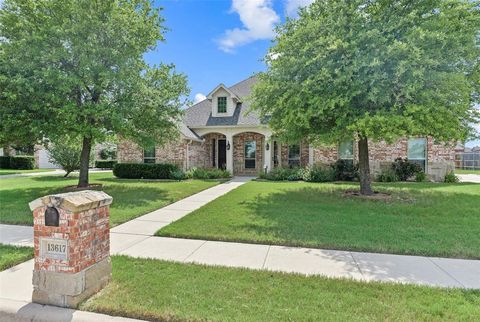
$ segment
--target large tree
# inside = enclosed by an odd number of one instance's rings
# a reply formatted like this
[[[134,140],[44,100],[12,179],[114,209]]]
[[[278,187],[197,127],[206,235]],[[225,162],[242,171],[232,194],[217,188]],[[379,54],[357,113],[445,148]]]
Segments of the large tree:
[[[382,140],[390,142],[402,136],[431,136],[444,143],[464,139],[472,132],[471,124],[479,119],[473,107],[479,85],[479,2],[456,0],[317,0],[306,9],[300,10],[298,19],[289,20],[277,29],[278,35],[266,58],[268,70],[260,75],[260,80],[253,93],[253,107],[270,119],[270,124],[277,134],[288,140],[308,139],[315,142],[331,144],[354,139],[358,140],[361,194],[372,194],[369,166],[368,142]]]
[[[90,152],[94,144],[113,134],[132,139],[142,144],[160,144],[175,136],[185,95],[188,91],[186,77],[175,72],[174,66],[162,64],[152,67],[145,62],[144,53],[156,47],[158,41],[162,41],[164,30],[160,9],[153,7],[149,0],[5,0],[0,11],[0,131],[0,138],[15,138],[19,141],[51,139],[58,142],[62,137],[79,138],[82,146],[79,187],[88,186],[88,169]]]

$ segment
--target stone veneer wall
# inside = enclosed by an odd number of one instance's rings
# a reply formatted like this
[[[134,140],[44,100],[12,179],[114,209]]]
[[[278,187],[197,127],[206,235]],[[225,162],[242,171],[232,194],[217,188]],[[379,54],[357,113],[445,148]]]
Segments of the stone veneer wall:
[[[388,167],[397,158],[407,158],[408,154],[408,138],[403,138],[390,145],[383,141],[377,142],[369,141],[369,147],[370,163],[371,173],[375,176],[379,174],[384,169]],[[454,145],[451,146],[439,143],[435,143],[432,138],[427,138],[427,173],[434,181],[441,181],[447,172],[454,169],[455,153]],[[313,149],[314,157],[313,156],[314,163],[332,163],[336,161],[338,157],[337,146],[331,146],[329,147],[316,147]],[[358,147],[355,141],[354,148],[354,159],[358,162]]]
[[[186,140],[180,140],[166,144],[163,146],[156,146],[155,155],[156,163],[168,163],[175,164],[181,169],[185,170],[187,165],[186,162],[186,154],[187,144]]]
[[[262,134],[251,132],[246,132],[233,136],[233,167],[235,175],[256,175],[263,170],[263,151],[264,137]],[[247,140],[252,140],[256,141],[256,169],[245,169],[244,157],[245,141],[249,141]]]
[[[137,144],[129,140],[121,139],[117,146],[117,159],[119,163],[143,163],[143,149]]]
[[[192,141],[188,146],[188,168],[196,167],[199,168],[203,168],[208,167],[207,163],[208,155],[206,150],[206,146],[204,143]]]

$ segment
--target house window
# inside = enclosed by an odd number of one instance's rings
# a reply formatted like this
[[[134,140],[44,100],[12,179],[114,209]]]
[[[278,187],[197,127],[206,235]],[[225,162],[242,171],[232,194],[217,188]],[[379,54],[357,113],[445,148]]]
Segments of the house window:
[[[292,145],[289,145],[288,148],[288,163],[289,167],[296,167],[300,166],[300,145],[296,144]]]
[[[256,167],[256,141],[250,140],[252,141],[246,141],[245,144],[245,155],[244,160],[246,169],[255,169]]]
[[[226,113],[227,111],[227,97],[218,97],[217,100],[217,112],[220,113]]]
[[[408,144],[408,160],[414,163],[418,163],[422,168],[425,172],[426,166],[426,162],[427,142],[425,138],[417,138],[413,139],[409,139]]]
[[[151,146],[153,147],[144,148],[143,155],[144,153],[144,163],[155,163],[155,146]]]
[[[344,160],[353,160],[354,156],[353,151],[353,141],[346,141],[339,144],[338,153],[339,159]]]

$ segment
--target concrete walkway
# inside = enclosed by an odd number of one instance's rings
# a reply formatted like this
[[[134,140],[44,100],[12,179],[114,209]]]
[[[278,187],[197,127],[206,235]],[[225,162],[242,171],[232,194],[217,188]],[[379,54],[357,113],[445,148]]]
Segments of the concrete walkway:
[[[65,171],[61,169],[56,169],[52,171],[41,172],[37,172],[23,173],[4,175],[0,175],[0,180],[5,179],[21,177],[43,176],[46,175],[65,175]],[[112,170],[93,169],[89,169],[89,173],[111,172]],[[78,173],[78,171],[76,171],[72,173]]]
[[[461,183],[462,182],[479,183],[480,183],[480,175],[474,174],[459,174],[457,175]]]

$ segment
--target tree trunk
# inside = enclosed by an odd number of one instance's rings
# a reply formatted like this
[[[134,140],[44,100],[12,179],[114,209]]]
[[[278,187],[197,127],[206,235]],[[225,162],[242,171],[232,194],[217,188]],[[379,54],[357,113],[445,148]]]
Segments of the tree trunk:
[[[89,168],[90,156],[92,145],[92,139],[90,138],[84,137],[83,140],[81,155],[80,160],[80,171],[79,175],[78,188],[88,187],[89,183]]]
[[[360,193],[363,195],[372,195],[373,193],[371,186],[370,170],[369,163],[368,138],[364,137],[361,137],[358,143],[359,155],[359,165],[360,187]]]

